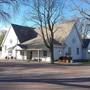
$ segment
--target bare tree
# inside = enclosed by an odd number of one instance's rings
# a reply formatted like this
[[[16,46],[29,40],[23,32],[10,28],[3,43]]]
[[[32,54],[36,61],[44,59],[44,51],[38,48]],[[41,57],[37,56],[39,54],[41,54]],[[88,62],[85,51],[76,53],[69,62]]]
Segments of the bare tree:
[[[75,10],[77,10],[80,14],[82,18],[82,22],[81,20],[80,24],[81,22],[80,27],[82,35],[83,39],[84,37],[85,39],[90,31],[88,28],[88,27],[90,24],[89,24],[85,26],[85,20],[90,21],[90,8],[89,10],[90,7],[88,7],[88,8],[87,10],[86,7],[83,6],[83,4],[86,4],[88,6],[90,5],[90,0],[80,0],[78,1],[82,3],[82,7],[79,5],[78,6],[78,2],[77,4],[74,0],[72,0],[72,2],[75,7],[74,11]],[[84,26],[84,30],[83,28]]]
[[[90,21],[90,9],[87,10],[83,9],[79,9],[80,14],[86,19],[89,21]],[[83,38],[85,39],[90,31],[89,27],[90,29],[90,24],[89,24],[87,25],[86,25],[84,30],[83,31]],[[81,2],[86,3],[84,4],[90,5],[90,0],[81,0]]]
[[[7,21],[8,21],[9,17],[10,19],[10,13],[11,15],[12,11],[9,12],[10,7],[11,8],[15,11],[14,12],[17,10],[18,6],[18,0],[0,0],[0,20]]]
[[[32,1],[33,3],[32,7],[33,11],[32,9],[33,13],[32,12],[33,16],[32,14],[33,21],[39,26],[37,27],[40,27],[41,32],[43,41],[45,45],[49,50],[51,54],[51,62],[53,65],[54,61],[54,34],[55,24],[60,21],[60,19],[62,16],[62,10],[64,7],[64,5],[65,1],[63,0],[34,0]]]
[[[72,0],[73,5],[75,6],[75,10],[79,11],[82,16],[87,19],[90,20],[90,11],[89,13],[90,9],[89,10],[90,7],[88,7],[88,11],[86,8],[86,7],[83,6],[82,8],[80,5],[76,4],[74,0]],[[90,0],[79,0],[79,2],[81,2],[83,4],[87,4],[89,6],[90,4]]]

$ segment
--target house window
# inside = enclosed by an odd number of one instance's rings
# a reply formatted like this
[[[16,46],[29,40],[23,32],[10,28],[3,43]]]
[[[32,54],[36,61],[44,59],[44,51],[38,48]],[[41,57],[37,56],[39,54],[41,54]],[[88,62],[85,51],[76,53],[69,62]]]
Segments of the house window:
[[[20,55],[24,56],[24,51],[20,51]]]
[[[75,43],[76,41],[76,39],[74,37],[72,40],[72,43]]]
[[[43,56],[47,56],[47,51],[44,50],[43,52]]]
[[[71,55],[71,47],[68,47],[68,55]]]
[[[12,52],[12,50],[10,50],[7,52],[11,54]]]
[[[10,55],[12,55],[12,50],[9,50],[8,53]]]
[[[76,49],[77,55],[79,55],[79,48]]]
[[[10,44],[12,44],[12,40],[10,38]]]

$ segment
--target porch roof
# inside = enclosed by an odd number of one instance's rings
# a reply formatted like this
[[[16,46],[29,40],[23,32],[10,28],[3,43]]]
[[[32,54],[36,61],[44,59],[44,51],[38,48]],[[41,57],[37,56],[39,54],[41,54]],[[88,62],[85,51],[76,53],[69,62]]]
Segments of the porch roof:
[[[46,49],[47,49],[47,48],[44,43],[43,41],[44,40],[40,38],[37,38],[30,40],[20,45],[26,45],[27,47],[27,49],[33,48],[37,49],[41,49],[39,48],[43,49],[41,48]],[[54,41],[54,46],[62,46],[62,44],[55,40]]]
[[[7,50],[12,50],[18,45],[14,45],[14,46],[7,48]]]

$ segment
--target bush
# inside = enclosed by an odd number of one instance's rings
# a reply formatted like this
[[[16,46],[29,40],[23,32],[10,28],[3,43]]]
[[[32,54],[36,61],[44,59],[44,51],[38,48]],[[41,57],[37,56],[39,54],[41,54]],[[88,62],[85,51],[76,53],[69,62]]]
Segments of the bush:
[[[7,57],[6,55],[5,59],[9,59],[8,55]]]
[[[11,56],[11,59],[13,59],[13,56]]]
[[[73,57],[67,56],[63,56],[59,57],[59,60],[65,62],[66,62],[67,59],[69,63],[71,62],[72,58]]]
[[[8,59],[7,55],[5,58],[6,59]]]

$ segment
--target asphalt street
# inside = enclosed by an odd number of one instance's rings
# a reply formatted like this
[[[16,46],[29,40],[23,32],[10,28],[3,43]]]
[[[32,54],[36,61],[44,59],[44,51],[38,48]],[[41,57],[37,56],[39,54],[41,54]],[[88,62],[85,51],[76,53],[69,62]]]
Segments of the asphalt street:
[[[80,64],[74,65],[67,65],[53,64],[55,65],[47,64],[31,63],[27,64],[29,63],[16,63],[12,62],[14,63],[8,62],[10,63],[3,63],[5,62],[1,63],[0,61],[0,90],[90,90],[90,66],[88,65],[78,65]]]

